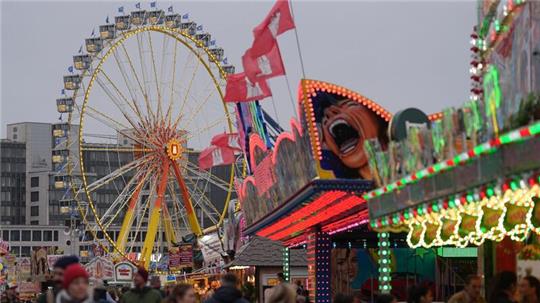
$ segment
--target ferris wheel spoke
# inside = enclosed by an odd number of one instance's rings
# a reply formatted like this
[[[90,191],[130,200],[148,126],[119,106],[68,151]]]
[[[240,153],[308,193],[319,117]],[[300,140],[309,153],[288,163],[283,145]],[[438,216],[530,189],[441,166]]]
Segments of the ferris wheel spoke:
[[[132,111],[136,114],[139,120],[140,121],[144,121],[142,114],[136,103],[134,97],[133,99],[133,103],[130,102],[126,96],[122,93],[118,87],[111,79],[106,72],[102,69],[101,68],[100,72],[107,80],[117,93],[124,102],[124,103],[128,105]],[[123,109],[121,105],[121,102],[115,102],[115,105],[121,110],[124,115],[128,120],[129,115],[123,111]],[[112,92],[110,96],[112,97]],[[130,90],[130,94],[132,94],[131,92]],[[113,98],[110,99],[113,100]]]
[[[171,111],[173,102],[174,94],[175,79],[176,73],[177,50],[177,42],[178,41],[174,40],[174,51],[173,60],[172,71],[171,90],[170,97],[168,107],[166,112],[165,119],[168,123],[169,126],[171,123]]]
[[[86,189],[89,193],[93,192],[103,186],[120,177],[134,169],[142,167],[144,163],[145,163],[151,159],[146,157],[142,158],[131,162],[125,165],[120,167],[114,171],[103,177],[87,185]]]
[[[111,117],[96,109],[89,105],[86,105],[86,113],[91,117],[100,122],[106,126],[112,128],[117,132],[134,141],[144,145],[149,142],[143,142],[138,138],[134,136],[126,131],[130,129],[129,127],[117,121]]]
[[[193,73],[186,91],[180,109],[178,116],[176,120],[173,124],[175,128],[178,124],[182,116],[183,111],[184,113],[184,108],[188,100],[190,95],[190,91],[193,85],[196,74],[198,69],[201,64],[200,60],[196,60],[197,63],[195,67],[195,71]]]
[[[128,61],[131,70],[138,85],[144,100],[145,100],[145,104],[148,104],[148,97],[146,93],[146,91],[143,87],[135,69],[134,65],[124,44],[121,45],[121,46],[124,53]],[[136,102],[136,99],[134,99],[134,102]],[[138,107],[140,112],[140,108],[137,106],[137,109]]]
[[[128,251],[133,251],[133,248],[136,241],[135,240],[138,234],[141,230],[142,225],[145,220],[146,214],[150,212],[150,202],[154,197],[154,193],[156,189],[157,183],[157,178],[153,178],[150,182],[150,195],[146,199],[146,201],[142,201],[142,199],[139,199],[143,205],[141,205],[143,211],[138,211],[136,215],[138,218],[136,227],[134,233],[134,237],[131,242]],[[131,223],[125,230],[126,234],[132,231]],[[124,226],[123,226],[121,232],[124,231]]]
[[[208,95],[204,100],[204,101],[198,103],[198,105],[194,113],[191,113],[190,111],[191,116],[190,119],[186,122],[184,127],[187,129],[188,129],[191,124],[199,114],[201,111],[206,105],[215,92],[215,90],[211,90],[211,91]]]
[[[188,186],[191,196],[195,198],[194,207],[198,207],[202,209],[210,220],[211,220],[214,225],[218,223],[220,221],[215,217],[219,218],[220,213],[218,211],[209,199],[206,197],[205,190],[207,186],[205,184],[205,188],[201,190],[199,186],[190,182],[192,186]]]
[[[228,182],[218,177],[206,170],[202,171],[194,164],[193,164],[188,161],[184,167],[189,173],[199,178],[205,179],[206,180],[219,188],[223,190],[228,191],[230,190],[230,182]]]
[[[100,219],[105,228],[109,228],[110,224],[112,224],[118,216],[118,215],[131,200],[132,197],[136,196],[141,187],[139,184],[134,184],[137,182],[144,184],[149,174],[149,170],[145,172],[145,169],[141,169],[136,173],[124,187],[117,197],[110,206]]]
[[[137,199],[133,199],[133,197],[138,197],[138,195],[152,174],[152,169],[151,171],[152,162],[145,163],[140,169],[139,168],[136,172],[124,186],[118,197],[111,205],[108,210],[108,212],[114,210],[116,205],[120,202],[125,205],[129,200],[131,209],[137,203]],[[125,201],[120,198],[130,198]],[[104,219],[108,213],[107,213],[103,215]]]
[[[124,117],[129,123],[133,129],[138,129],[138,126],[122,106],[121,101],[117,99],[109,89],[108,89],[99,76],[95,78],[98,84],[109,98],[116,106],[120,111]],[[101,73],[110,81],[102,69]],[[119,91],[117,92],[121,94]]]
[[[90,145],[92,147],[84,147],[83,145],[82,150],[85,151],[96,151],[115,152],[119,153],[124,152],[133,152],[131,153],[140,152],[146,153],[149,152],[154,152],[155,150],[156,149],[144,148],[125,148],[117,147],[119,148],[99,147],[94,147]]]
[[[124,83],[126,86],[130,95],[134,107],[136,112],[141,119],[142,122],[142,119],[143,121],[141,112],[136,101],[137,99],[134,93],[135,90],[129,80],[128,81],[129,78],[123,64],[120,60],[119,58],[118,49],[116,49],[113,53],[114,58],[118,68],[122,76]]]
[[[173,179],[169,181],[168,188],[169,193],[171,197],[172,203],[174,207],[174,212],[170,215],[172,220],[176,223],[177,229],[180,229],[180,226],[184,226],[186,230],[189,230],[189,223],[186,218],[186,217],[182,215],[186,212],[184,207],[183,200],[182,202],[178,196],[177,196],[175,188],[176,181]],[[181,224],[180,219],[183,221],[183,225]]]
[[[206,127],[198,129],[196,132],[191,132],[187,137],[188,140],[194,138],[195,136],[199,136],[211,130],[217,126],[222,125],[220,124],[225,123],[229,120],[225,117],[224,117],[216,120],[207,124]]]
[[[156,90],[158,99],[157,102],[157,108],[156,117],[159,119],[163,118],[162,117],[161,94],[159,86],[159,81],[157,73],[156,63],[155,61],[154,52],[151,35],[150,32],[147,32],[150,50],[152,61],[153,72],[155,80]]]
[[[190,225],[192,231],[198,236],[202,234],[202,231],[200,226],[195,212],[193,206],[189,193],[188,188],[181,173],[177,161],[171,161],[172,167],[173,167],[173,171],[177,181],[180,188],[180,192],[182,197]]]
[[[165,161],[160,168],[160,177],[157,183],[158,183],[156,194],[156,198],[152,209],[150,215],[148,222],[148,228],[141,253],[143,263],[148,266],[153,249],[156,239],[156,234],[158,230],[161,209],[164,202],[164,199],[166,187],[168,181],[170,164],[168,161]]]
[[[139,53],[139,57],[141,68],[143,80],[143,85],[144,89],[143,93],[145,101],[149,119],[152,121],[156,121],[156,118],[154,114],[149,100],[149,96],[147,86],[147,79],[146,74],[145,63],[143,57],[143,48],[141,44],[141,37],[138,35],[136,35],[138,46]]]

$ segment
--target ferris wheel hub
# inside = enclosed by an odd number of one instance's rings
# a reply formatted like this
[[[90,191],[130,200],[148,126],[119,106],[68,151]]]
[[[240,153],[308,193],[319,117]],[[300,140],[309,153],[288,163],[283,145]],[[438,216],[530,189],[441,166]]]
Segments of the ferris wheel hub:
[[[166,146],[167,154],[170,159],[174,161],[180,158],[181,158],[183,151],[183,147],[179,140],[172,138],[174,139],[170,139]]]

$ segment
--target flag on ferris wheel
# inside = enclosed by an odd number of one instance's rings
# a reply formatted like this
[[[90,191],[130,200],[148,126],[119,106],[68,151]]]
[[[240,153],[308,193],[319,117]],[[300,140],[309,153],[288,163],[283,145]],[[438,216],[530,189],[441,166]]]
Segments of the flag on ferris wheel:
[[[156,6],[156,1],[152,2],[151,1],[150,6],[153,8],[157,7]]]
[[[83,45],[81,45],[79,51],[78,52],[79,54],[82,53],[83,47]]]
[[[202,151],[199,156],[198,161],[199,159],[199,168],[202,170],[206,170],[216,166],[227,165],[234,164],[235,160],[234,150],[226,147],[210,146]]]
[[[217,135],[213,137],[211,141],[211,145],[219,147],[228,148],[230,148],[236,151],[241,151],[242,149],[240,145],[240,138],[238,133],[223,133]]]
[[[214,46],[216,44],[216,40],[211,40],[209,44],[211,45],[209,46]]]
[[[172,14],[173,10],[173,6],[172,5],[168,7],[168,12],[171,12]]]
[[[246,102],[260,100],[273,95],[267,83],[264,79],[252,82],[246,77],[245,73],[240,73],[238,74],[234,74],[228,75],[226,87],[226,93],[224,97],[224,102]]]
[[[124,6],[122,6],[118,8],[118,12],[120,13],[124,13]]]
[[[183,19],[188,19],[189,17],[189,13],[187,13],[183,15],[182,18]]]
[[[109,21],[109,16],[107,16],[106,18],[106,22],[108,25]]]
[[[73,73],[73,66],[69,66],[68,68],[68,72]]]
[[[252,51],[254,56],[259,56],[269,52],[276,41],[277,36],[287,31],[296,28],[291,13],[288,0],[278,0],[269,13],[259,25],[253,29],[254,40],[252,46]]]
[[[268,53],[263,54],[259,56],[254,56],[252,50],[248,49],[242,57],[242,61],[245,74],[252,83],[256,82],[257,80],[266,79],[282,75],[285,75],[285,70],[279,48],[277,43],[275,43]]]
[[[135,7],[138,9],[140,9],[140,2],[139,2],[135,4]]]

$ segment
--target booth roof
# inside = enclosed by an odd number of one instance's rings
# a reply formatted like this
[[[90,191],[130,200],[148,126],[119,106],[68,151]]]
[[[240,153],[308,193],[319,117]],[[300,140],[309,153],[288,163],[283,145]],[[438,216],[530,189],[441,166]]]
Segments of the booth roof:
[[[251,240],[240,249],[234,260],[224,267],[241,266],[277,267],[283,266],[282,262],[283,254],[283,246],[279,242],[270,240],[259,236],[253,236]],[[296,267],[307,266],[307,254],[305,249],[290,249],[290,267]]]

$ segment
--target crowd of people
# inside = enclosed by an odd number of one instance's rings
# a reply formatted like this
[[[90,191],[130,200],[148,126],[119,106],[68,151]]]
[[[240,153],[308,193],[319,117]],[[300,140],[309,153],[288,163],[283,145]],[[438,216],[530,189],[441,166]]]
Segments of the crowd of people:
[[[162,288],[160,277],[150,277],[148,271],[141,267],[134,273],[133,288],[123,288],[107,287],[102,281],[94,281],[90,287],[90,278],[88,273],[75,256],[64,256],[57,261],[53,267],[52,285],[37,297],[36,303],[193,303],[197,302],[210,303],[246,303],[253,302],[252,295],[238,289],[239,279],[232,273],[227,273],[221,277],[220,286],[208,293],[205,298],[199,298],[191,284],[180,284],[173,287]],[[519,280],[514,272],[501,272],[493,278],[486,300],[482,295],[482,277],[473,275],[466,278],[464,289],[456,293],[447,300],[448,303],[540,303],[540,282],[535,276],[527,276]],[[291,284],[287,283],[282,275],[278,274],[278,284],[264,292],[264,303],[305,303],[309,301],[309,294],[301,283]],[[409,288],[407,303],[432,303],[434,296],[432,289],[426,285],[417,285]],[[22,303],[17,295],[16,286],[10,284],[2,295],[0,303]],[[362,303],[369,302],[359,297],[355,297],[343,294],[336,294],[331,303]],[[381,294],[375,298],[374,303],[397,303],[397,299],[389,294]]]

